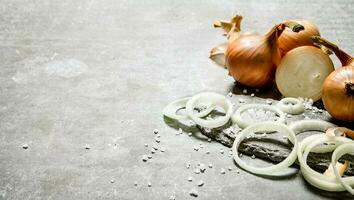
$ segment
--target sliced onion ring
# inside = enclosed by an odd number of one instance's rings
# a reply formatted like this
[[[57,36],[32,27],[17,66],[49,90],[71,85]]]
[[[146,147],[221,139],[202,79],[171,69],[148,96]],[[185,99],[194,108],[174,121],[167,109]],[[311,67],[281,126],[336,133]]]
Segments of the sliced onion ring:
[[[297,135],[302,132],[309,131],[318,131],[325,132],[330,128],[332,128],[336,126],[336,125],[333,124],[326,121],[320,120],[300,120],[302,121],[297,121],[289,125],[289,128],[294,131],[295,135]],[[312,150],[312,152],[321,153],[333,151],[336,147],[337,146],[333,146],[329,147],[317,147]]]
[[[188,115],[181,115],[177,114],[177,111],[186,107],[187,102],[192,98],[188,97],[185,97],[187,98],[182,98],[174,101],[167,105],[163,110],[163,115],[164,115],[172,119],[179,120],[187,119],[188,117]],[[207,109],[201,111],[201,112],[193,114],[198,117],[203,117],[209,114],[215,107],[216,106],[212,105],[208,107],[207,108]]]
[[[233,123],[235,123],[241,128],[245,128],[252,124],[252,121],[247,121],[243,119],[242,120],[241,114],[246,110],[251,108],[255,108],[267,110],[272,111],[278,114],[279,116],[279,118],[275,121],[283,124],[285,120],[285,116],[283,112],[279,109],[273,106],[262,104],[247,104],[238,108],[232,118]]]
[[[284,112],[289,114],[296,115],[300,114],[304,112],[304,106],[302,102],[299,99],[291,97],[289,97],[281,99],[277,105],[278,108]]]
[[[197,124],[203,127],[208,128],[214,128],[219,127],[227,123],[230,119],[233,111],[231,102],[224,96],[216,93],[208,92],[204,92],[206,93],[201,93],[194,96],[187,102],[186,107],[186,111],[188,116]],[[225,115],[217,118],[208,120],[206,119],[202,119],[200,115],[196,115],[194,111],[194,109],[199,102],[209,102],[216,106],[219,106],[224,109],[225,113]]]
[[[279,175],[278,171],[286,169],[295,162],[296,158],[297,158],[296,154],[298,147],[297,139],[293,131],[283,124],[276,122],[264,121],[266,122],[260,122],[253,125],[249,126],[242,131],[236,138],[233,144],[232,150],[234,159],[237,164],[244,169],[252,173],[262,175]],[[291,152],[287,158],[281,162],[275,165],[268,167],[262,167],[264,168],[250,166],[241,160],[238,152],[238,148],[241,142],[248,136],[259,131],[276,131],[287,134],[288,138],[294,144],[293,148]]]
[[[332,156],[332,166],[335,166],[339,158],[348,153],[350,153],[354,152],[354,142],[350,143],[346,143],[339,146],[338,147],[333,153]],[[345,181],[344,180],[339,173],[338,169],[335,167],[333,167],[334,174],[338,181],[342,184],[345,189],[353,195],[354,195],[354,189]]]
[[[335,177],[326,176],[312,169],[308,166],[306,161],[308,155],[312,148],[319,144],[321,144],[325,142],[329,142],[337,144],[352,142],[350,139],[342,137],[329,137],[324,134],[315,134],[317,135],[312,135],[306,138],[301,142],[300,142],[297,154],[299,163],[300,163],[301,171],[305,179],[312,185],[320,189],[328,191],[344,191],[345,189],[336,179]],[[351,185],[354,185],[354,177],[346,177],[342,180]],[[333,150],[332,148],[327,148],[327,153]],[[325,148],[322,149],[325,150]]]

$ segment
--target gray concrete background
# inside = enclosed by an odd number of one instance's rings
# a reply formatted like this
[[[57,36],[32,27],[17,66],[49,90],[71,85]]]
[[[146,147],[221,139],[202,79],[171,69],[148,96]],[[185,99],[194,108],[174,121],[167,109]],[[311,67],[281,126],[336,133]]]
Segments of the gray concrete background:
[[[223,0],[203,1],[199,0],[167,1],[160,0],[144,1],[54,0],[50,1],[28,0],[0,0],[0,199],[168,199],[172,194],[178,199],[193,199],[187,192],[201,179],[206,184],[199,188],[199,199],[311,199],[344,198],[347,194],[325,193],[308,186],[300,175],[286,180],[271,180],[258,177],[242,171],[238,174],[226,147],[214,142],[210,143],[185,135],[175,136],[176,131],[164,123],[161,112],[165,105],[175,99],[205,91],[213,91],[226,94],[233,88],[233,81],[224,71],[207,58],[210,48],[224,41],[220,30],[212,29],[212,22],[216,19],[227,19],[236,13],[244,15],[243,30],[265,33],[275,24],[290,18],[305,18],[317,23],[323,36],[333,41],[350,53],[354,54],[354,0],[296,1],[231,1]],[[160,129],[161,139],[160,146],[166,146],[166,153],[157,152],[148,163],[141,162],[141,156],[148,153],[154,141],[154,128]],[[200,162],[207,164],[213,162],[214,168],[201,175],[195,175],[192,168],[188,170],[183,166],[189,161],[193,166]],[[206,155],[204,150],[194,151],[193,146],[203,143],[212,154]],[[232,167],[232,171],[221,176],[220,168]],[[219,153],[220,147],[226,150],[224,156]],[[195,177],[192,183],[186,181],[189,176]],[[22,148],[22,144],[28,144],[28,150]],[[147,187],[148,182],[152,182],[152,187]],[[85,145],[89,145],[91,149],[85,149]],[[143,147],[146,142],[150,148]]]

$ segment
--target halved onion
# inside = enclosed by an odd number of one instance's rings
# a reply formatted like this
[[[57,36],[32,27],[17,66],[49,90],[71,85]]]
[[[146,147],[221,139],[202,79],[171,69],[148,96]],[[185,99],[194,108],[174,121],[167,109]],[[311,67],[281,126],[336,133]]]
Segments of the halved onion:
[[[276,71],[276,84],[278,88],[282,95],[286,97],[297,97],[310,98],[317,102],[321,97],[321,93],[322,85],[325,79],[334,69],[333,63],[332,62],[328,55],[327,55],[321,50],[317,48],[310,46],[303,46],[294,49],[290,51],[284,56],[279,65]]]
[[[252,173],[262,175],[270,175],[272,176],[277,175],[281,175],[280,172],[286,169],[294,163],[297,157],[296,154],[298,147],[298,143],[294,132],[285,125],[277,122],[271,122],[267,121],[265,122],[260,122],[253,125],[249,126],[243,130],[242,130],[240,134],[236,136],[236,138],[233,144],[232,150],[234,159],[237,164],[244,169]],[[268,167],[262,167],[264,168],[250,166],[240,159],[239,155],[238,148],[241,142],[248,136],[254,133],[259,131],[266,132],[270,132],[277,131],[286,134],[289,139],[294,145],[292,150],[288,157],[281,162],[275,165]]]
[[[186,111],[188,116],[197,124],[203,127],[208,128],[214,128],[219,127],[227,123],[230,119],[233,111],[231,102],[224,96],[216,93],[208,92],[203,92],[205,93],[201,93],[194,96],[187,102],[186,107]],[[214,119],[202,119],[200,115],[196,115],[194,111],[195,107],[202,102],[208,102],[216,106],[220,106],[223,110],[224,108],[225,115]]]
[[[234,114],[233,113],[232,119],[233,123],[235,123],[241,128],[245,128],[253,123],[252,121],[248,121],[242,118],[241,115],[242,113],[248,109],[254,108],[257,109],[263,109],[268,111],[272,111],[276,113],[279,117],[275,122],[284,123],[285,119],[285,116],[283,112],[279,109],[274,106],[272,106],[264,104],[247,104],[238,108]]]
[[[277,105],[278,108],[284,112],[290,114],[296,115],[300,114],[304,112],[304,106],[300,100],[296,98],[290,97],[285,98],[281,99]]]

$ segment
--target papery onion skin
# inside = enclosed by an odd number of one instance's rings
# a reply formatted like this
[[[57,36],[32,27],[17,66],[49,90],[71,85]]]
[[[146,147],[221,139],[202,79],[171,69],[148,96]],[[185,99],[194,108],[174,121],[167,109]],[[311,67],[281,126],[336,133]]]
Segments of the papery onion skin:
[[[322,85],[325,79],[334,69],[333,63],[332,62],[328,55],[327,55],[321,50],[315,47],[311,46],[302,46],[292,50],[285,55],[282,60],[276,71],[276,76],[275,78],[277,87],[281,94],[286,97],[297,97],[310,98],[317,102],[321,97],[321,93]]]
[[[311,41],[311,36],[320,36],[320,33],[317,27],[311,22],[307,20],[301,19],[297,19],[293,20],[290,20],[302,25],[303,25],[305,29],[297,34],[289,29],[285,29],[283,33],[280,36],[278,40],[278,46],[280,50],[282,56],[283,56],[288,52],[293,49],[297,47],[304,46],[312,46],[313,44],[312,39]]]

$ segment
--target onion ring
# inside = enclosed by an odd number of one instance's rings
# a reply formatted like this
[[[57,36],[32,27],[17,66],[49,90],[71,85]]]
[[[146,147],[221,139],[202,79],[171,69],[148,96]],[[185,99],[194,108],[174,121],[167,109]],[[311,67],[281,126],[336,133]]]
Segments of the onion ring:
[[[187,119],[188,117],[188,115],[181,115],[177,114],[177,111],[186,107],[187,102],[192,98],[188,97],[185,97],[187,98],[182,98],[174,101],[167,105],[163,110],[163,115],[164,115],[172,119],[179,120]],[[208,108],[198,113],[193,114],[196,115],[198,117],[203,117],[209,114],[215,107],[216,106],[212,105],[208,107],[206,107]]]
[[[300,114],[304,112],[304,106],[300,100],[292,97],[289,97],[281,99],[277,105],[278,108],[284,112],[289,114],[296,115]]]
[[[330,191],[344,191],[345,189],[336,179],[336,177],[332,177],[326,176],[314,170],[307,165],[306,161],[308,155],[312,148],[319,144],[326,142],[331,142],[337,144],[352,142],[350,139],[342,137],[329,137],[324,134],[316,134],[306,138],[300,143],[297,154],[298,155],[298,159],[302,173],[307,182],[316,187],[323,190]],[[351,185],[354,185],[354,177],[346,177],[342,180]],[[333,150],[332,148],[327,148],[327,153]],[[324,150],[326,148],[321,148]]]
[[[227,123],[230,119],[233,111],[231,102],[224,96],[216,93],[208,92],[203,92],[205,93],[201,93],[194,96],[187,102],[186,107],[186,111],[188,116],[197,124],[203,127],[208,128],[214,128],[219,127]],[[213,119],[210,120],[202,119],[200,115],[195,115],[194,110],[195,106],[201,101],[206,101],[211,102],[213,105],[217,106],[217,105],[223,108],[225,112],[225,116],[223,116]]]
[[[333,152],[332,157],[332,163],[334,174],[338,181],[342,184],[345,189],[353,195],[354,195],[354,190],[348,183],[343,180],[344,178],[341,177],[337,168],[335,167],[334,167],[340,157],[347,153],[349,153],[354,152],[354,142],[352,143],[346,143],[341,145]]]
[[[298,143],[294,132],[285,125],[278,122],[274,122],[266,121],[267,122],[262,122],[249,126],[242,131],[236,138],[233,144],[232,150],[234,159],[237,164],[244,169],[252,173],[262,175],[280,175],[274,172],[285,169],[294,163],[297,157]],[[257,131],[278,131],[287,134],[288,138],[292,142],[294,146],[291,152],[287,158],[279,163],[275,165],[268,167],[262,167],[264,168],[249,166],[239,158],[238,148],[243,139]]]
[[[253,108],[258,108],[275,112],[276,113],[280,116],[279,117],[275,122],[284,123],[285,119],[285,116],[283,112],[279,109],[273,106],[268,105],[264,104],[247,104],[238,108],[235,113],[232,117],[232,121],[237,124],[240,128],[245,128],[250,125],[252,124],[252,122],[243,120],[241,116],[242,112],[243,112],[248,109]]]

